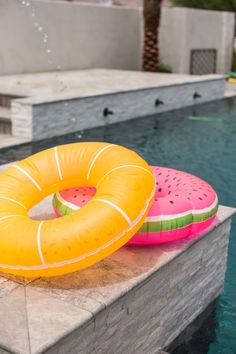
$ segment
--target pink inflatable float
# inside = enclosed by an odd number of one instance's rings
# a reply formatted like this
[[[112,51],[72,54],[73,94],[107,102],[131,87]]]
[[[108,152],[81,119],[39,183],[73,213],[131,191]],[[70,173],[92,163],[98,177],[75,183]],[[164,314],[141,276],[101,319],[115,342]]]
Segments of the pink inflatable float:
[[[218,205],[218,201],[216,193],[210,185],[201,179],[190,174],[169,168],[152,166],[156,179],[156,191],[155,198],[144,223],[139,232],[127,243],[130,245],[156,245],[162,243],[174,241],[202,232],[211,225],[216,216]],[[96,189],[92,187],[79,187],[65,190],[58,192],[54,195],[53,204],[57,216],[61,216],[66,215],[80,208],[91,200],[96,193]]]

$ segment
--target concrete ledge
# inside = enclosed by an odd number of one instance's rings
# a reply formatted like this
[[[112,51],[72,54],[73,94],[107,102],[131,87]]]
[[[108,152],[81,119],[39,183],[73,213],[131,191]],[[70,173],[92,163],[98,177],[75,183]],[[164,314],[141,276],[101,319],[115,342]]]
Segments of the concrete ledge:
[[[61,277],[33,279],[29,280],[3,275],[0,279],[0,352],[5,353],[35,354],[42,353],[68,353],[72,354],[101,353],[156,353],[158,348],[166,348],[223,290],[231,218],[236,209],[220,206],[217,221],[204,235],[199,235],[175,243],[146,248],[124,247],[109,257],[90,268]],[[38,219],[53,217],[50,196],[31,211],[31,216]],[[0,170],[7,168],[3,166]]]
[[[26,98],[12,100],[12,131],[14,136],[32,140],[38,140],[99,126],[105,125],[180,108],[224,98],[224,92],[225,80],[223,76],[216,75],[196,76],[135,72],[111,70],[89,70],[81,72],[72,72],[57,74],[40,74],[22,77],[21,87],[15,84],[12,77],[11,89],[15,94],[28,95],[32,86],[32,96]],[[35,89],[37,82],[41,82],[44,77],[44,87],[39,90]],[[64,86],[63,92],[57,92],[60,81]],[[109,108],[112,114],[104,116],[104,108]],[[5,88],[3,83],[0,87],[3,94]],[[157,99],[162,103],[158,105],[154,104]],[[194,100],[195,93],[200,95]],[[15,79],[19,80],[19,75]]]

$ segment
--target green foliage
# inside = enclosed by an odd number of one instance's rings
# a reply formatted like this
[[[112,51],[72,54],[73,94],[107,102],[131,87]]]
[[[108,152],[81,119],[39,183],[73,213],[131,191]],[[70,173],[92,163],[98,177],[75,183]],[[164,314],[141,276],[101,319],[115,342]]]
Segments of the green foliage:
[[[172,72],[171,68],[167,65],[163,63],[160,63],[158,67],[158,72],[165,73],[172,73]]]
[[[232,67],[232,71],[235,72],[236,72],[236,52],[234,48],[233,54]]]
[[[174,4],[186,7],[211,10],[225,11],[229,11],[236,12],[236,0],[173,0]]]

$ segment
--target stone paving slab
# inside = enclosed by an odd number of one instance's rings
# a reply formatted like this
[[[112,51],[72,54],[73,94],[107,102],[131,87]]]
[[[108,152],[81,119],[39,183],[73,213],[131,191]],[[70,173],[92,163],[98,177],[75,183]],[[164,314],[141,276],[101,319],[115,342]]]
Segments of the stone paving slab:
[[[82,97],[86,97],[138,90],[147,88],[162,87],[172,85],[177,85],[196,82],[197,83],[212,80],[218,80],[224,77],[221,75],[199,75],[199,76],[180,74],[153,73],[134,71],[103,69],[90,69],[86,70],[64,71],[42,73],[1,76],[0,85],[0,94],[31,98],[21,100],[22,103],[42,103],[49,102],[56,100]]]

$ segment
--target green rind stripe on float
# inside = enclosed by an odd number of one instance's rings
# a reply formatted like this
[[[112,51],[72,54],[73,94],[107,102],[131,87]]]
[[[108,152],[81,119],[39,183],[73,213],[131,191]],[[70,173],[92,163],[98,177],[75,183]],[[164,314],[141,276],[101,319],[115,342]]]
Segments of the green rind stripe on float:
[[[139,230],[139,232],[153,232],[168,231],[185,227],[191,224],[191,223],[202,222],[208,219],[217,213],[218,207],[218,203],[214,208],[207,212],[200,214],[191,214],[191,213],[181,217],[176,217],[172,219],[168,220],[154,221],[145,222]],[[53,207],[58,211],[60,215],[67,215],[75,211],[75,210],[63,204],[62,201],[58,200],[56,193],[53,199]]]
[[[74,210],[68,206],[64,205],[61,201],[59,201],[56,194],[55,193],[53,200],[53,206],[55,210],[57,210],[60,215],[64,216],[69,214],[75,211],[76,210]]]
[[[185,227],[191,224],[191,223],[202,222],[208,219],[217,213],[218,208],[217,204],[213,209],[208,212],[200,214],[189,214],[185,216],[181,217],[177,217],[170,220],[166,220],[149,222],[145,222],[139,230],[139,232],[153,232],[168,231]]]

